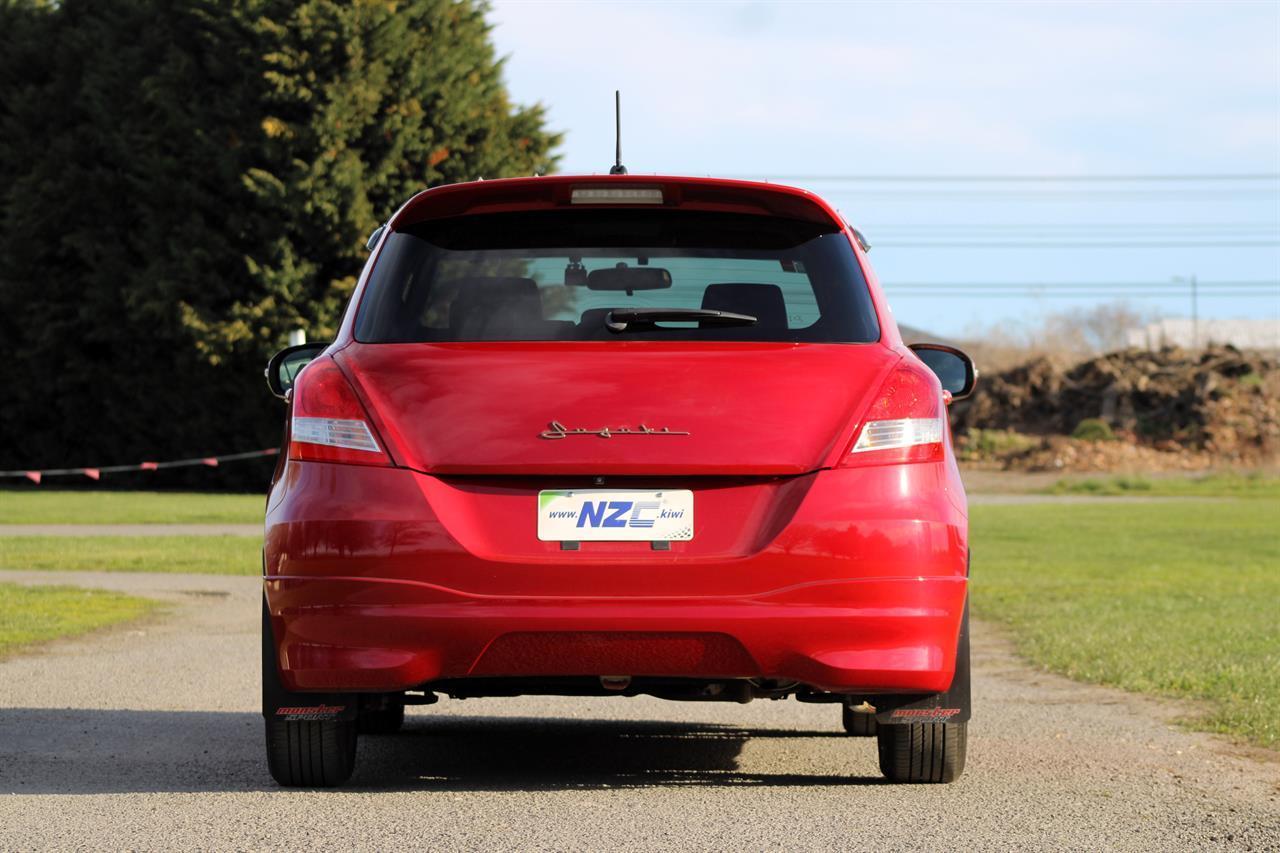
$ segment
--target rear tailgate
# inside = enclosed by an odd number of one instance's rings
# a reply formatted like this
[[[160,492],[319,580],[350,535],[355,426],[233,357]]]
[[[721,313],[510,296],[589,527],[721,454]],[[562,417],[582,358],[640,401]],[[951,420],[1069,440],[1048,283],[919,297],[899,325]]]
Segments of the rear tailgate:
[[[900,355],[877,344],[710,343],[608,342],[352,344],[337,354],[400,465],[438,475],[796,475],[820,468],[838,442],[848,440],[855,417]]]

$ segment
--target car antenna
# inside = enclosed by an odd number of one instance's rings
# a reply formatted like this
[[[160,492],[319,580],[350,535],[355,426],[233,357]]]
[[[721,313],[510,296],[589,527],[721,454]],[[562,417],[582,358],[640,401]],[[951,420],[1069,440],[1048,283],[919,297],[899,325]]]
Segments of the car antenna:
[[[628,173],[626,167],[622,164],[621,157],[621,132],[620,109],[620,90],[615,90],[615,117],[616,145],[615,164],[610,168],[609,175],[625,175]]]

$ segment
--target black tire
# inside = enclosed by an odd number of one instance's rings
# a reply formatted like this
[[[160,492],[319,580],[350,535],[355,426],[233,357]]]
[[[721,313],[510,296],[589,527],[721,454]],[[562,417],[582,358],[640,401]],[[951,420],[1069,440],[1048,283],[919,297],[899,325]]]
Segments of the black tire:
[[[272,776],[282,787],[332,787],[342,784],[350,777],[354,769],[357,737],[355,721],[286,721],[266,720],[266,743],[269,769]]]
[[[386,707],[378,709],[368,709],[361,712],[358,718],[358,730],[360,734],[381,735],[388,735],[397,733],[403,725],[405,712],[405,707],[402,701],[397,700],[388,703]]]
[[[886,778],[894,783],[950,783],[959,778],[965,766],[967,722],[954,723],[927,723],[880,725],[877,732],[880,769]]]
[[[851,736],[860,737],[869,737],[876,736],[878,729],[875,713],[856,712],[846,704],[842,709],[842,720],[845,731]]]

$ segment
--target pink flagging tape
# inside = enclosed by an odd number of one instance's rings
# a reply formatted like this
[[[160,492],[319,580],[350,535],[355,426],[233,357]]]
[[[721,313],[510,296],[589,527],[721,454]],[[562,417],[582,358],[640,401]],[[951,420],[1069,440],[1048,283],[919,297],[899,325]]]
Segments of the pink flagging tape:
[[[44,477],[53,476],[84,476],[96,481],[100,480],[103,474],[143,471],[154,471],[171,468],[201,466],[208,467],[217,467],[224,463],[240,461],[278,455],[279,448],[267,448],[267,449],[213,456],[199,457],[161,462],[149,461],[128,465],[85,467],[52,469],[0,471],[0,478],[25,478],[36,484],[41,484]]]

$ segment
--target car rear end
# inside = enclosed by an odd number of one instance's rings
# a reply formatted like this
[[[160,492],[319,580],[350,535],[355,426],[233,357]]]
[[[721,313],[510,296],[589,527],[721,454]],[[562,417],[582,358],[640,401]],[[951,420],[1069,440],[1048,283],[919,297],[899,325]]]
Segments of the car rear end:
[[[269,498],[264,566],[264,674],[269,722],[340,725],[415,700],[528,693],[652,695],[701,700],[788,696],[840,703],[862,728],[958,725],[968,716],[966,614],[968,553],[965,499],[949,444],[943,388],[933,370],[902,345],[863,252],[847,225],[819,199],[802,191],[743,182],[615,176],[605,179],[541,178],[459,185],[421,193],[393,217],[376,246],[335,341],[298,376],[291,393],[288,449]]]

